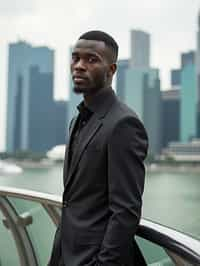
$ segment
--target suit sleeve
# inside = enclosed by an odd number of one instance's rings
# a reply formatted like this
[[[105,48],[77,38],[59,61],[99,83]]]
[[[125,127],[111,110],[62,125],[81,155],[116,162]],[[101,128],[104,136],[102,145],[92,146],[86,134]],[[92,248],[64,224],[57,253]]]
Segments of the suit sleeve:
[[[61,257],[61,235],[60,224],[59,224],[56,230],[55,236],[54,237],[53,246],[50,259],[48,263],[48,266],[57,266],[59,261]]]
[[[48,265],[49,266],[54,266],[58,265],[58,262],[61,256],[61,225],[60,222],[56,230],[53,243],[53,246],[50,259]],[[65,153],[64,165],[63,172],[63,182],[65,185],[65,177],[67,174],[66,163],[67,165],[67,160],[68,144],[66,144]],[[69,132],[70,132],[72,125],[76,118],[75,116],[70,122],[69,128]]]
[[[110,217],[98,257],[99,265],[108,266],[129,265],[132,257],[132,241],[140,220],[142,203],[142,196],[144,188],[145,170],[143,162],[147,153],[148,141],[146,132],[141,122],[137,118],[131,117],[122,119],[113,130],[108,142],[108,192]]]

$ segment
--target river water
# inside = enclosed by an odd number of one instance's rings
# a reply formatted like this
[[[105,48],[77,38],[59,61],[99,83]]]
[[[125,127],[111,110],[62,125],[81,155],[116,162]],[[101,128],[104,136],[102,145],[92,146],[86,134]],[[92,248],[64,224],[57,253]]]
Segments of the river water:
[[[143,217],[168,226],[192,235],[196,238],[200,239],[200,174],[184,173],[148,173],[147,171],[145,188],[143,200]],[[0,185],[13,186],[11,187],[23,188],[55,194],[61,194],[63,190],[62,181],[62,164],[45,169],[28,169],[18,176],[0,176]]]

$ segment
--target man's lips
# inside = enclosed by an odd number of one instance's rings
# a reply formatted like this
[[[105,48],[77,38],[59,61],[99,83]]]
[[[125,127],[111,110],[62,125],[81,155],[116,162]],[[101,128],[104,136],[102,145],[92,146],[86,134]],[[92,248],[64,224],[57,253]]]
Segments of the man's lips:
[[[75,83],[78,83],[85,82],[85,79],[81,78],[75,78],[73,79]]]
[[[76,82],[82,82],[87,80],[87,78],[83,76],[79,76],[77,75],[78,76],[73,76],[73,81]]]

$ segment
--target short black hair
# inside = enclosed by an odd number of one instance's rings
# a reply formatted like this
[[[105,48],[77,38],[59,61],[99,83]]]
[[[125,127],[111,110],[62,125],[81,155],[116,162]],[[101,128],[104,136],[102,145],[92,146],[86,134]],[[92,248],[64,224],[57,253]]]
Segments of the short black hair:
[[[112,37],[108,34],[102,31],[89,31],[83,34],[79,37],[79,40],[82,39],[88,40],[103,41],[107,47],[109,47],[112,53],[112,59],[115,63],[117,61],[118,53],[118,45],[116,41],[115,41],[113,37]]]

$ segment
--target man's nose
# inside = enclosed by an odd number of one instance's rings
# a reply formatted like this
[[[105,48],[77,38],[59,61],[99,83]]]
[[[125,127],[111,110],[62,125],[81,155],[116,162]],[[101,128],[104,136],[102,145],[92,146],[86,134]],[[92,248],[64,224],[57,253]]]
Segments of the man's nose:
[[[84,61],[84,60],[81,59],[77,62],[76,63],[74,66],[74,69],[77,70],[85,70],[86,68]]]

